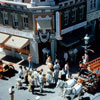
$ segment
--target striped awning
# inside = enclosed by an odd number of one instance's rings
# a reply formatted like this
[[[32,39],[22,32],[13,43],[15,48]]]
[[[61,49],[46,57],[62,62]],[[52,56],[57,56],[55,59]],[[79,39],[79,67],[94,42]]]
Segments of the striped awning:
[[[17,49],[21,49],[28,45],[29,43],[29,39],[24,38],[15,36],[11,36],[11,37],[5,44],[5,45],[10,47],[13,48]]]

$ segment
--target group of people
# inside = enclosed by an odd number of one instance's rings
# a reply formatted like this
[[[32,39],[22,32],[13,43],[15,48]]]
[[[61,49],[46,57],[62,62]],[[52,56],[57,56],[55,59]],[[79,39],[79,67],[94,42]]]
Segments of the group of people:
[[[59,79],[64,80],[62,81],[66,81],[67,79],[72,77],[72,73],[69,71],[70,67],[69,69],[69,64],[66,62],[65,66],[61,69],[59,62],[60,61],[56,59],[54,63],[55,64],[53,64],[50,56],[47,56],[46,65],[48,68],[47,73],[44,73],[43,69],[39,70],[36,69],[38,68],[34,68],[32,63],[29,62],[32,62],[32,59],[30,58],[28,58],[29,64],[29,67],[24,67],[26,66],[22,67],[24,66],[19,66],[18,75],[17,84],[16,82],[16,86],[19,90],[22,86],[22,82],[20,81],[24,80],[24,82],[28,87],[28,91],[32,91],[33,95],[34,93],[34,88],[38,87],[39,85],[40,89],[40,92],[43,92],[43,88],[46,86],[52,86],[50,85],[55,84],[55,87]],[[28,56],[30,57],[30,55]]]
[[[59,61],[57,58],[53,64],[52,61],[52,60],[50,56],[48,55],[47,54],[47,58],[45,62],[45,63],[48,68],[47,72],[48,73],[44,74],[44,70],[43,69],[39,70],[36,69],[38,68],[34,68],[32,61],[32,57],[30,54],[28,57],[29,66],[27,67],[20,66],[19,69],[18,74],[19,76],[17,80],[16,86],[19,90],[21,88],[23,84],[22,83],[21,81],[24,80],[24,82],[26,85],[27,87],[28,85],[28,91],[32,91],[32,93],[33,95],[35,91],[34,89],[39,86],[40,87],[40,91],[41,93],[43,92],[43,88],[47,85],[48,86],[52,86],[50,85],[55,84],[56,87],[58,80],[67,81],[65,80],[72,79],[73,77],[73,76],[70,70],[70,66],[68,62],[68,55],[65,51],[64,56],[65,63],[63,67],[61,66],[60,65]],[[87,60],[89,59],[88,55],[84,55],[86,56],[82,56],[82,64],[84,64],[89,61]],[[74,49],[75,53],[79,52],[75,49],[75,51]]]

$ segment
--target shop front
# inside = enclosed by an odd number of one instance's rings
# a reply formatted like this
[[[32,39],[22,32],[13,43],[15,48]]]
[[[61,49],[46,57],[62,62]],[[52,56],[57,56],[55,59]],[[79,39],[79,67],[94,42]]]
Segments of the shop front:
[[[9,28],[2,27],[2,29],[0,33],[0,53],[5,54],[3,55],[7,55],[21,59],[27,60],[27,56],[29,55],[31,47],[30,49],[30,36],[32,39],[32,36],[30,35],[28,36],[28,33],[25,32],[25,34],[23,34],[24,32],[16,30],[16,31],[12,29],[7,29]],[[25,35],[26,33],[27,35]],[[0,28],[1,29],[1,26]]]
[[[43,14],[41,15],[35,15],[35,38],[38,44],[39,59],[40,64],[41,63],[45,63],[44,58],[46,61],[46,55],[44,57],[45,52],[48,52],[46,54],[49,54],[47,55],[51,56],[53,62],[55,58],[54,56],[55,50],[55,37],[53,31],[53,15],[51,14]]]

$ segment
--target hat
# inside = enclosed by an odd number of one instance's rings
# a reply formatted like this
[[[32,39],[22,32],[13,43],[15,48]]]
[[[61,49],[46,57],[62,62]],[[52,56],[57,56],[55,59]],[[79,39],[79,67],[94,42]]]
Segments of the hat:
[[[40,100],[40,96],[38,96],[34,99],[39,100]]]

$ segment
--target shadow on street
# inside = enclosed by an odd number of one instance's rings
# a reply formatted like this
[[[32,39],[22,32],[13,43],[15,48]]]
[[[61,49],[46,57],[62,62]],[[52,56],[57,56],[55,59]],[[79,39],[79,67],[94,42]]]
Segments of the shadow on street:
[[[2,80],[8,80],[8,78],[10,78],[14,76],[15,76],[16,72],[17,73],[19,72],[14,69],[10,69],[6,72],[1,73],[3,74],[3,76]]]

